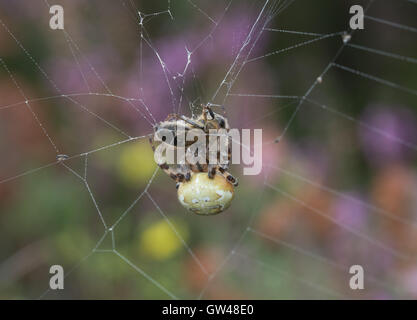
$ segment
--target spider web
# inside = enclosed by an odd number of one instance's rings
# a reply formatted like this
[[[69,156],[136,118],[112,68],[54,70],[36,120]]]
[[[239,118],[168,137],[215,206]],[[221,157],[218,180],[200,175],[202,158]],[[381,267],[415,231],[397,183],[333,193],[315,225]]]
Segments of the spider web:
[[[90,205],[73,212],[65,208],[44,220],[33,202],[20,206],[14,214],[4,205],[2,224],[22,228],[29,235],[20,242],[18,238],[5,251],[0,267],[0,283],[5,284],[4,297],[10,296],[8,288],[21,280],[25,297],[93,297],[98,288],[108,289],[111,298],[208,298],[235,297],[258,298],[321,298],[412,297],[416,294],[400,276],[400,270],[415,271],[413,240],[416,234],[416,202],[411,201],[410,214],[403,214],[371,199],[366,190],[359,194],[349,192],[355,186],[368,184],[350,177],[356,167],[332,168],[332,180],[319,170],[323,161],[337,162],[352,156],[349,152],[359,147],[354,142],[328,140],[329,134],[359,130],[385,143],[391,143],[415,158],[417,142],[412,134],[400,135],[359,116],[369,100],[404,105],[405,110],[413,110],[417,94],[411,80],[417,61],[412,55],[417,29],[401,20],[403,12],[416,12],[415,1],[363,1],[366,26],[364,32],[347,29],[349,6],[324,1],[321,19],[337,8],[347,18],[330,31],[315,30],[315,19],[301,22],[288,19],[302,16],[303,9],[312,7],[304,0],[258,1],[215,1],[211,7],[202,1],[162,1],[154,6],[127,0],[112,4],[110,12],[89,4],[86,20],[78,26],[71,22],[71,8],[84,8],[85,4],[70,5],[63,1],[67,29],[53,32],[46,30],[51,1],[46,0],[30,6],[45,22],[39,28],[65,57],[52,66],[39,61],[32,38],[22,39],[24,19],[16,21],[11,15],[23,11],[30,18],[23,5],[14,7],[0,16],[2,48],[14,48],[11,56],[6,49],[0,55],[3,79],[7,77],[9,85],[3,87],[0,114],[4,114],[3,164],[0,186],[9,189],[19,188],[20,180],[29,181],[23,193],[39,195],[31,201],[59,201],[59,189],[66,189],[72,201]],[[201,103],[207,103],[228,115],[231,125],[264,129],[264,170],[259,177],[239,176],[239,166],[231,170],[241,179],[235,200],[228,212],[214,217],[200,217],[184,213],[175,199],[175,189],[155,165],[137,185],[122,186],[115,178],[111,162],[129,145],[145,143],[152,132],[152,126],[170,113],[197,114]],[[163,220],[180,244],[188,275],[195,287],[180,279],[182,259],[169,264],[153,261],[138,254],[132,242],[150,223]],[[301,149],[305,139],[317,131],[324,145],[337,151],[331,160]],[[66,290],[59,292],[48,289],[48,266],[64,261]],[[366,271],[366,293],[349,290],[349,267],[355,264],[363,265]],[[112,12],[128,21],[122,27],[133,47],[125,39],[111,38],[111,22],[98,20],[100,16],[110,19]],[[335,215],[330,202],[344,203],[352,213],[365,211],[362,224]],[[407,198],[416,199],[415,170],[410,166],[411,181],[406,188]],[[89,36],[103,46],[103,54],[87,52]],[[59,236],[49,236],[45,226],[60,218]],[[134,70],[117,56],[126,56],[132,48],[136,49]],[[29,86],[19,73],[31,69],[31,79],[45,85]],[[47,195],[37,192],[37,182],[50,181]],[[132,296],[112,292],[119,280]],[[388,40],[380,50],[378,38],[386,31]],[[130,77],[128,86],[114,90],[126,75]],[[15,54],[25,58],[26,65],[16,65]],[[60,251],[71,250],[71,257],[61,260]],[[12,148],[25,139],[34,144],[26,143],[18,151]],[[369,55],[363,61],[374,61],[373,65],[361,64],[360,56]],[[83,227],[80,232],[68,229],[71,224]],[[211,68],[215,70],[205,79],[200,75]],[[344,91],[335,86],[342,76]],[[273,83],[273,73],[278,74],[279,84]],[[395,236],[403,233],[404,241],[396,241]],[[9,129],[11,121],[16,121],[14,130]],[[100,278],[97,274],[106,274],[110,279]],[[62,238],[71,238],[69,247]],[[15,287],[11,294],[22,295]],[[367,97],[348,98],[365,93]],[[397,230],[386,236],[388,228]],[[78,122],[72,128],[67,121]],[[191,226],[187,232],[181,223]],[[72,86],[83,90],[67,90]],[[63,161],[56,157],[66,155]]]

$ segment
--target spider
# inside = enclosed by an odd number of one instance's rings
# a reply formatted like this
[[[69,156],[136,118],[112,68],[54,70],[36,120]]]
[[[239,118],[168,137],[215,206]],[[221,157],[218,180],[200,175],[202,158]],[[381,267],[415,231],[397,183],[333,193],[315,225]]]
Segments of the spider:
[[[175,114],[171,114],[163,121],[158,124],[154,127],[155,133],[161,135],[161,140],[166,142],[175,149],[177,149],[177,132],[184,131],[186,135],[188,130],[195,129],[199,129],[203,130],[206,136],[206,148],[208,148],[209,134],[209,129],[226,129],[227,132],[230,128],[227,119],[223,116],[215,112],[208,106],[202,106],[202,111],[200,115],[189,118],[182,115]],[[174,180],[177,182],[176,187],[178,189],[181,183],[190,181],[194,173],[199,173],[204,172],[208,174],[209,179],[213,179],[217,173],[222,176],[232,185],[235,186],[239,185],[237,179],[231,175],[228,171],[231,154],[231,147],[230,138],[226,139],[228,154],[228,158],[225,164],[209,164],[209,153],[206,149],[206,163],[200,163],[192,164],[187,162],[180,164],[169,165],[166,163],[159,164],[160,168]],[[173,132],[173,141],[165,141],[163,133],[166,130]],[[153,137],[150,137],[149,140],[153,151],[155,152],[155,141]],[[186,150],[189,146],[193,141],[185,143]]]

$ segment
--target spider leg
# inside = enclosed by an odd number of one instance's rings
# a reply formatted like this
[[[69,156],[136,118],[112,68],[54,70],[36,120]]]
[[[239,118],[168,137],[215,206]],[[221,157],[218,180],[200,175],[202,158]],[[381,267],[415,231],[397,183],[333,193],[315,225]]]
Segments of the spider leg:
[[[176,174],[176,177],[177,185],[182,182],[186,181],[186,182],[191,180],[191,169],[188,165],[184,164],[183,164],[181,165],[180,166],[180,172]]]
[[[180,118],[178,114],[172,113],[170,114],[169,114],[165,120],[166,121],[178,120]]]
[[[213,164],[209,164],[208,167],[208,177],[211,179],[213,179],[217,171],[217,165]]]
[[[191,177],[191,173],[188,171],[185,176],[185,181],[190,181]]]
[[[186,181],[190,181],[191,177],[191,170],[190,165],[186,164],[181,164],[180,167],[181,174],[180,172],[179,176],[181,180],[180,182]]]
[[[226,180],[234,186],[237,187],[238,185],[238,180],[233,176],[226,170],[222,169],[224,168],[218,167],[219,171],[223,177],[225,177]]]
[[[181,116],[180,119],[181,119],[195,127],[200,129],[204,129],[205,128],[196,122],[184,116]]]
[[[207,164],[202,165],[201,163],[197,161],[196,164],[192,164],[191,166],[191,170],[194,172],[198,173],[199,172],[208,172],[207,169]]]
[[[189,172],[184,175],[184,174],[173,169],[166,163],[164,163],[159,165],[159,167],[169,176],[175,181],[177,182],[177,188],[179,183],[184,182],[184,180],[187,181],[191,178],[190,174]]]
[[[173,169],[172,171],[167,163],[163,163],[158,166],[169,176],[174,180],[177,180],[177,174],[173,172]]]
[[[208,112],[210,115],[211,119],[215,119],[215,117],[214,113],[211,108],[212,107],[207,106],[205,106],[203,107],[204,111],[204,112]]]
[[[221,173],[225,173],[223,172],[228,171],[229,167],[229,166],[228,162],[227,164],[223,164],[219,165],[218,171],[220,171]]]
[[[169,166],[166,162],[165,162],[158,165],[165,173],[173,179],[177,181],[177,176],[174,172]],[[149,137],[149,142],[154,153],[155,153],[155,148],[154,141],[152,137]]]

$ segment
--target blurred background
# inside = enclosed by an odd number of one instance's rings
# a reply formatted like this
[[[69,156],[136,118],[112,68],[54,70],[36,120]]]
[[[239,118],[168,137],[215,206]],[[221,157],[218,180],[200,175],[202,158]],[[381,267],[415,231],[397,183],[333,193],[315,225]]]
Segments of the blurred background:
[[[212,98],[243,44],[265,1],[148,1],[0,0],[0,195],[0,299],[163,299],[176,297],[182,299],[412,299],[417,298],[417,186],[416,171],[417,121],[416,4],[406,0],[375,0],[369,8],[364,30],[358,30],[334,62],[349,69],[331,66],[300,106],[298,97],[302,97],[332,61],[342,44],[342,32],[348,29],[350,5],[368,5],[368,1],[278,1],[278,10],[269,23],[255,44],[259,29],[250,39],[253,46],[249,60],[236,76],[229,95]],[[156,167],[146,135],[152,134],[152,125],[175,111],[186,115],[198,113],[200,104],[211,102],[222,103],[232,128],[263,128],[263,172],[257,176],[242,176],[242,166],[232,166],[231,173],[240,179],[231,208],[217,216],[201,217],[188,212],[177,201],[174,181]],[[64,8],[65,30],[50,30],[48,5],[59,4]],[[64,290],[49,290],[50,265],[62,265],[66,274]],[[365,270],[365,290],[349,289],[349,267],[360,264]],[[57,163],[57,154],[66,154],[70,159]],[[284,133],[279,143],[273,141]]]

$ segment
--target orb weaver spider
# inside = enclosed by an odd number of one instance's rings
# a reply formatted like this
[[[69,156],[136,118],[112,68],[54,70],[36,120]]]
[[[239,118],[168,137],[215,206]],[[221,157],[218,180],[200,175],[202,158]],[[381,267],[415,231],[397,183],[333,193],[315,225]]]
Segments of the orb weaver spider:
[[[227,118],[215,112],[208,106],[203,106],[201,114],[196,117],[188,117],[176,114],[171,114],[163,121],[158,124],[154,127],[155,135],[159,135],[158,142],[153,137],[148,138],[154,153],[156,149],[155,143],[163,141],[174,149],[181,148],[187,149],[194,141],[187,143],[183,146],[178,146],[178,141],[177,137],[180,132],[186,134],[189,130],[196,129],[201,129],[204,133],[206,144],[205,160],[204,163],[196,162],[195,164],[187,161],[181,164],[168,164],[162,160],[157,162],[160,168],[176,182],[176,187],[178,190],[178,199],[182,205],[192,212],[202,215],[211,215],[219,213],[229,207],[234,196],[234,187],[238,185],[238,180],[228,172],[231,155],[231,145],[230,136],[223,140],[227,149],[227,161],[222,164],[217,163],[213,164],[209,162],[209,130],[214,129],[224,129],[227,133],[230,129]],[[167,142],[165,134],[167,130],[171,133],[172,140]],[[216,157],[221,157],[219,152]]]

